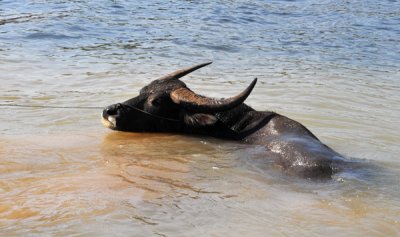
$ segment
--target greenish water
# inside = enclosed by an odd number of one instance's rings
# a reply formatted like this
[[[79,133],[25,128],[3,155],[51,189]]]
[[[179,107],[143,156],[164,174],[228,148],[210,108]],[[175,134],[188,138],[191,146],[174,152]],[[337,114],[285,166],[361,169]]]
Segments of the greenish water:
[[[209,138],[166,134],[134,134],[113,132],[103,127],[100,121],[101,110],[17,108],[0,107],[0,236],[15,236],[284,236],[398,236],[400,231],[400,163],[398,158],[400,135],[400,5],[398,1],[219,1],[210,3],[195,1],[97,1],[0,1],[0,104],[16,104],[66,106],[106,106],[135,96],[142,87],[152,80],[178,68],[212,60],[213,64],[184,78],[187,85],[198,93],[215,97],[228,97],[242,90],[256,76],[260,81],[246,102],[257,109],[275,111],[302,122],[324,142],[342,154],[362,164],[363,169],[339,174],[330,182],[317,182],[289,177],[277,170],[263,154],[263,148]]]

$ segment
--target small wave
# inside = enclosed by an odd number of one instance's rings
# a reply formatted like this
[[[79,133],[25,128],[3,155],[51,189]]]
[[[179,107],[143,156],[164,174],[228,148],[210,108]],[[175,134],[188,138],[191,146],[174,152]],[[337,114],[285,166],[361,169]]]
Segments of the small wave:
[[[44,17],[43,15],[35,14],[27,14],[29,15],[13,16],[9,16],[5,18],[1,19],[0,20],[0,25],[3,25],[11,23],[21,23],[31,21],[37,19],[43,19]]]
[[[199,44],[194,45],[201,48],[203,48],[210,49],[219,51],[234,52],[238,52],[239,50],[239,48],[233,46],[227,45],[213,45]]]
[[[41,32],[36,32],[38,33],[33,33],[26,36],[25,38],[30,39],[57,39],[55,40],[62,39],[76,39],[81,37],[74,36],[70,36],[63,34],[57,34]]]

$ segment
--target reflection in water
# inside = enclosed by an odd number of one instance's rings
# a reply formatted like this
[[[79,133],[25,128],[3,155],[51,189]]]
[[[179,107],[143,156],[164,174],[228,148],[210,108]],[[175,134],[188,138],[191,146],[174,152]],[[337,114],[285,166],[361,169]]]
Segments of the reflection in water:
[[[19,136],[9,136],[0,141],[1,200],[0,207],[1,228],[4,234],[23,235],[34,229],[34,233],[54,233],[58,235],[68,235],[74,233],[84,233],[91,235],[116,233],[134,235],[198,235],[222,234],[240,230],[240,235],[260,236],[284,233],[290,235],[305,234],[311,231],[316,234],[328,233],[333,234],[339,229],[351,234],[361,236],[372,232],[394,236],[399,228],[399,207],[398,191],[389,190],[399,184],[391,182],[394,178],[388,175],[381,179],[369,180],[343,176],[339,181],[319,182],[304,180],[286,176],[279,172],[274,172],[270,162],[262,160],[262,147],[245,145],[234,142],[223,142],[216,139],[163,134],[140,134],[116,132],[108,132],[99,140],[99,134],[54,135],[25,137]]]
[[[192,139],[175,135],[166,136],[164,135],[150,135],[123,133],[118,132],[108,134],[103,141],[102,152],[106,166],[113,170],[112,175],[119,178],[137,188],[145,191],[144,198],[153,198],[165,195],[177,189],[195,193],[209,193],[209,191],[203,190],[195,187],[190,184],[188,179],[192,171],[190,166],[194,161],[189,159],[195,154],[201,153],[205,154],[212,153],[212,147],[203,146],[203,147],[194,146],[190,143],[197,143]]]

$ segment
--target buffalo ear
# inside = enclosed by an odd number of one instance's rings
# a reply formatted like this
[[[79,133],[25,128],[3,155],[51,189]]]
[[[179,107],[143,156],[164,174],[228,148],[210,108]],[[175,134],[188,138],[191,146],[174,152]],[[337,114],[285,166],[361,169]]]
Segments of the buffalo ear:
[[[185,114],[184,119],[185,123],[192,126],[199,127],[203,126],[212,125],[216,123],[217,122],[217,118],[214,116],[210,114],[199,113],[196,113],[192,114]]]

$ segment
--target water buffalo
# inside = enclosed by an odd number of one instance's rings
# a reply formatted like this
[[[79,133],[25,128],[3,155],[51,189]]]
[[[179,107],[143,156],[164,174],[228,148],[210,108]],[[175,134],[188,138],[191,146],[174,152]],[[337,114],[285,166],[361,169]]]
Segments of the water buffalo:
[[[249,95],[257,82],[257,78],[241,93],[233,97],[225,99],[215,99],[199,95],[192,91],[179,78],[211,63],[205,63],[174,72],[156,80],[141,89],[139,95],[124,102],[111,105],[105,108],[102,115],[103,124],[110,129],[135,132],[162,132],[206,135],[225,139],[238,140],[253,144],[263,145],[266,149],[266,158],[275,159],[277,164],[287,173],[309,178],[329,178],[337,171],[344,160],[342,156],[324,144],[304,126],[298,122],[279,114],[268,111],[257,111],[243,103]]]

